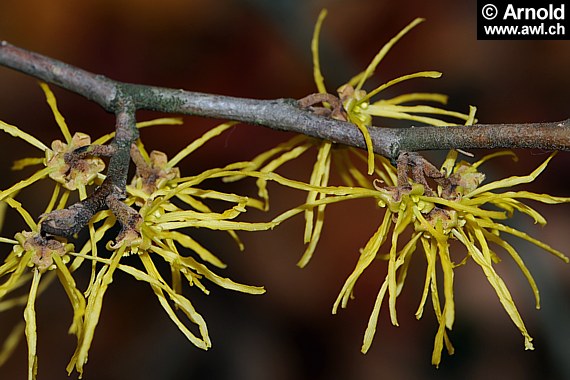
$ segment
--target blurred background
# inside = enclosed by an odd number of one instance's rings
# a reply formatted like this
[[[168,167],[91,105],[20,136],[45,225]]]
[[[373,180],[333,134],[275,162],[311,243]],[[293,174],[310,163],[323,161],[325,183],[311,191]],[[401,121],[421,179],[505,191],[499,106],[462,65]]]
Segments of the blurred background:
[[[429,304],[420,322],[413,317],[423,289],[425,263],[416,257],[398,306],[400,327],[393,327],[383,312],[373,346],[366,356],[359,351],[373,301],[385,275],[386,263],[376,263],[360,280],[348,308],[333,316],[330,311],[337,294],[356,263],[358,252],[381,221],[381,215],[370,202],[355,203],[327,208],[327,220],[319,248],[306,270],[295,266],[303,251],[301,218],[269,233],[241,234],[247,249],[241,253],[224,234],[193,230],[193,236],[229,265],[218,273],[243,283],[266,286],[267,295],[249,296],[210,286],[209,297],[192,288],[185,292],[208,323],[214,348],[205,353],[190,344],[163,312],[149,286],[119,274],[108,292],[86,368],[85,379],[383,379],[489,379],[570,379],[570,305],[570,266],[531,246],[511,238],[535,276],[542,295],[542,310],[535,310],[531,290],[514,263],[507,257],[497,267],[510,289],[534,340],[536,351],[524,351],[523,338],[507,316],[480,269],[472,263],[456,270],[456,323],[450,335],[457,352],[451,357],[445,354],[439,370],[431,366],[430,358],[437,325]],[[330,10],[321,34],[322,65],[326,83],[331,91],[364,68],[383,44],[417,16],[428,19],[398,43],[381,65],[373,81],[381,83],[401,75],[423,70],[441,70],[445,76],[438,80],[416,80],[393,89],[392,95],[412,90],[449,93],[451,109],[467,112],[469,104],[478,106],[478,118],[483,123],[556,121],[569,117],[570,41],[477,41],[475,2],[402,0],[397,2],[373,0],[164,0],[160,1],[122,0],[77,1],[3,0],[0,4],[0,39],[118,80],[252,98],[300,98],[314,91],[309,43],[318,13],[324,6]],[[74,338],[67,334],[72,312],[62,288],[56,284],[38,300],[39,379],[65,379],[65,367],[74,350]],[[0,118],[48,142],[61,136],[35,79],[0,67]],[[250,126],[238,126],[180,164],[185,175],[247,158],[291,137],[287,134]],[[60,109],[72,131],[84,131],[96,137],[113,130],[113,118],[97,106],[76,95],[54,88]],[[184,126],[147,129],[141,133],[147,147],[173,154],[219,121],[186,116]],[[514,219],[513,225],[569,254],[569,205],[538,207],[550,223],[542,230],[526,218]],[[12,160],[37,154],[31,147],[4,134],[0,138],[0,188],[6,188],[33,172],[10,172]],[[559,154],[530,190],[570,197],[567,176],[570,155]],[[498,159],[484,168],[491,178],[528,173],[545,159],[549,151],[520,151],[517,165],[509,159]],[[27,371],[25,342],[0,370],[0,378],[23,379]],[[52,188],[38,186],[20,196],[34,216],[40,215]],[[273,214],[301,203],[304,197],[272,186]],[[283,175],[308,178],[314,157],[314,153],[282,169]],[[4,337],[21,316],[21,311],[0,314],[0,337]],[[1,235],[9,237],[24,228],[17,216],[7,222]],[[443,154],[435,152],[428,156],[439,166]],[[139,121],[162,115],[141,112]],[[231,191],[251,192],[251,185]],[[11,249],[3,246],[0,259]]]

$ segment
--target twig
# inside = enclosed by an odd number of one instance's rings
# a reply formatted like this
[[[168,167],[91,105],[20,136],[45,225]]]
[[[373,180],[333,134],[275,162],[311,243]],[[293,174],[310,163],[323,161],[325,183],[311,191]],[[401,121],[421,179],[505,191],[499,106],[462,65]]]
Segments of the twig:
[[[114,152],[110,159],[106,177],[102,184],[86,199],[73,205],[66,209],[56,210],[42,216],[41,231],[45,234],[70,237],[81,230],[98,211],[110,208],[125,229],[130,221],[129,212],[123,209],[129,206],[117,207],[117,201],[126,198],[126,186],[130,157],[130,150],[131,146],[138,136],[138,131],[135,124],[135,110],[128,100],[118,103],[116,115],[116,136],[111,145]]]
[[[365,148],[365,142],[359,130],[350,123],[321,116],[301,107],[295,99],[260,100],[240,98],[119,82],[86,71],[36,53],[13,46],[4,41],[0,45],[0,65],[6,66],[47,82],[67,89],[94,101],[110,112],[115,112],[116,104],[121,98],[129,97],[135,109],[153,110],[168,113],[185,114],[232,120],[269,127],[273,129],[296,132],[350,146]],[[395,160],[401,152],[456,148],[461,149],[484,148],[535,148],[549,150],[570,150],[570,119],[558,122],[509,124],[480,124],[469,127],[450,126],[446,127],[386,128],[370,127],[374,152]]]

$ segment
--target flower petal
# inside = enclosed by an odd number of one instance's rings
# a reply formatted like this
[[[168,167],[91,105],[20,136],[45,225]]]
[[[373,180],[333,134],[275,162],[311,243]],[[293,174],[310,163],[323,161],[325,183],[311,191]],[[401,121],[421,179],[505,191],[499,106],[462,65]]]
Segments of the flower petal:
[[[376,68],[392,47],[406,34],[413,28],[425,20],[421,18],[417,18],[414,20],[403,29],[387,43],[385,44],[377,54],[361,76],[355,88],[356,90],[360,90],[367,79],[372,76]]]
[[[22,131],[16,127],[12,125],[6,123],[0,120],[0,129],[6,132],[15,137],[17,137],[27,142],[33,146],[45,152],[49,148],[40,141],[31,135],[27,133]]]
[[[57,123],[65,139],[68,144],[71,142],[72,138],[64,118],[57,108],[57,102],[53,93],[47,84],[43,82],[39,82],[40,86],[44,92],[47,102],[51,109]]]

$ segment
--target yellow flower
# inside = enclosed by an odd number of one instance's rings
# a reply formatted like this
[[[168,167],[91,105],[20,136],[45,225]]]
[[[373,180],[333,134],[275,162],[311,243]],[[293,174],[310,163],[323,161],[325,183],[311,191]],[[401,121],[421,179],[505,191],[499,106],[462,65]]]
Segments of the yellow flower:
[[[86,187],[95,184],[100,184],[105,177],[102,173],[106,165],[100,158],[81,153],[81,148],[85,149],[88,154],[87,147],[104,144],[114,137],[114,133],[108,134],[91,143],[91,137],[85,133],[77,132],[72,136],[64,118],[58,110],[56,99],[47,84],[40,83],[56,122],[62,133],[65,141],[56,140],[51,143],[51,149],[36,138],[14,126],[0,120],[0,129],[7,133],[28,143],[43,152],[44,157],[25,158],[15,161],[12,167],[13,170],[20,170],[29,166],[44,165],[44,168],[39,170],[26,179],[21,181],[7,189],[0,192],[0,201],[8,197],[15,197],[20,190],[48,177],[56,182],[51,202],[53,208],[59,196],[59,205],[64,208],[71,191],[78,191],[80,199],[84,200],[87,196]],[[166,118],[137,123],[138,128],[156,125],[181,124],[180,119]],[[65,189],[60,196],[61,187]]]
[[[396,170],[388,159],[373,153],[371,139],[367,128],[371,126],[374,116],[392,119],[402,119],[432,125],[453,125],[437,117],[442,116],[460,120],[464,123],[473,123],[476,109],[471,106],[469,115],[419,103],[426,102],[447,103],[447,95],[432,93],[415,93],[405,94],[389,99],[380,99],[371,103],[371,98],[390,86],[414,78],[440,78],[441,73],[430,71],[416,73],[399,77],[380,86],[368,93],[362,89],[367,79],[371,77],[381,61],[400,38],[423,20],[418,18],[412,22],[386,44],[382,48],[365,70],[351,79],[338,89],[338,98],[328,94],[321,69],[319,54],[319,35],[327,10],[323,10],[320,14],[314,30],[311,47],[313,59],[313,76],[319,94],[310,95],[300,102],[306,102],[310,105],[321,103],[326,107],[313,107],[314,111],[339,119],[350,121],[361,130],[366,141],[367,156],[358,149],[341,146],[325,141],[303,136],[297,136],[254,158],[246,169],[270,174],[286,163],[296,159],[309,150],[316,149],[316,158],[308,184],[317,188],[328,187],[331,167],[335,167],[344,185],[373,188],[373,180],[360,168],[364,162],[368,164],[367,174],[372,174],[389,186],[395,186],[397,179]],[[305,222],[304,242],[308,245],[297,265],[303,268],[310,261],[318,243],[324,223],[326,202],[313,209],[306,209],[304,213]],[[269,197],[265,178],[259,178],[257,182],[261,199],[265,200],[267,210]],[[326,195],[320,190],[307,190],[307,204],[323,199]],[[240,176],[226,178],[227,181],[238,180]],[[330,104],[336,100],[336,105]]]
[[[497,191],[533,182],[546,167],[553,154],[528,176],[515,176],[484,184],[485,175],[477,169],[491,158],[515,154],[509,151],[493,153],[472,164],[457,160],[458,152],[452,149],[440,169],[435,168],[419,155],[409,154],[415,162],[398,161],[398,173],[386,181],[376,181],[373,189],[362,187],[329,186],[321,187],[285,178],[271,172],[249,172],[248,175],[268,181],[275,181],[290,188],[323,194],[319,198],[283,213],[270,222],[275,226],[299,214],[331,204],[356,199],[373,198],[385,211],[378,229],[361,250],[356,267],[345,282],[333,306],[333,314],[337,313],[339,307],[345,308],[354,296],[354,286],[364,271],[377,259],[388,260],[388,268],[375,302],[363,340],[362,352],[366,353],[372,344],[382,303],[387,295],[389,312],[393,324],[398,325],[396,301],[404,285],[412,257],[419,244],[427,263],[424,287],[416,315],[420,319],[429,295],[439,326],[436,334],[431,362],[438,367],[444,344],[450,354],[454,350],[446,331],[451,330],[455,319],[454,292],[454,270],[471,260],[480,267],[510,318],[524,337],[525,349],[533,349],[532,339],[528,332],[506,285],[493,266],[500,261],[499,253],[494,250],[500,248],[510,256],[525,276],[534,294],[539,309],[539,294],[535,281],[515,248],[504,239],[505,234],[521,238],[568,262],[568,258],[559,251],[521,231],[504,224],[517,211],[529,216],[537,223],[545,225],[547,220],[523,201],[530,200],[548,204],[568,203],[570,199],[525,191]],[[450,241],[457,241],[463,245],[466,253],[464,258],[458,261],[450,251]],[[438,265],[443,275],[443,297],[440,293],[437,279]],[[408,168],[422,168],[420,178],[416,178],[418,170],[408,177]],[[411,236],[403,241],[405,230],[411,231]],[[435,190],[430,187],[428,179],[438,185]],[[388,252],[381,253],[386,243]]]
[[[99,257],[97,243],[115,223],[115,218],[109,210],[99,212],[89,224],[90,240],[80,252],[71,254],[80,259],[87,259],[94,263],[87,291],[87,303],[84,321],[84,328],[76,350],[68,366],[69,373],[75,369],[82,375],[102,306],[102,300],[116,270],[124,271],[138,280],[148,283],[164,310],[181,331],[193,344],[202,349],[212,347],[205,320],[195,308],[190,300],[182,294],[184,283],[196,287],[206,294],[210,294],[203,279],[225,288],[251,294],[261,294],[266,291],[261,287],[239,284],[212,271],[209,266],[222,268],[226,266],[220,259],[194,239],[186,232],[190,228],[204,228],[227,231],[236,241],[242,250],[243,246],[235,231],[240,230],[252,231],[271,228],[276,224],[266,223],[248,223],[233,220],[249,207],[263,208],[262,202],[244,196],[204,189],[199,187],[205,180],[232,175],[250,175],[243,169],[248,163],[237,163],[224,168],[211,169],[195,176],[181,178],[179,169],[175,165],[209,140],[231,127],[235,123],[225,123],[211,130],[190,144],[170,160],[164,153],[154,151],[148,154],[140,140],[130,153],[137,166],[136,174],[127,189],[126,205],[136,207],[138,222],[131,226],[123,226],[123,233],[113,242],[108,242],[107,247],[112,253],[110,258]],[[127,255],[136,255],[142,263],[143,270],[121,263],[121,258]],[[221,201],[232,205],[223,212],[212,211],[205,201],[210,200]],[[167,281],[156,265],[157,260],[166,262],[170,268]],[[182,320],[175,310],[182,312],[190,323],[198,327],[199,334],[194,333],[187,322]]]
[[[368,174],[373,174],[375,165],[371,139],[368,129],[373,123],[373,117],[379,117],[387,119],[401,119],[419,123],[438,126],[455,124],[440,118],[442,116],[462,120],[462,124],[466,122],[474,112],[473,108],[469,114],[452,111],[420,103],[429,102],[446,105],[448,96],[437,93],[414,93],[404,94],[388,99],[380,99],[372,102],[373,97],[390,87],[408,80],[418,78],[440,78],[442,73],[434,71],[423,71],[401,76],[385,83],[368,92],[363,89],[366,82],[374,73],[391,48],[406,34],[417,25],[425,20],[418,17],[408,25],[382,47],[365,70],[352,78],[337,90],[338,97],[341,101],[346,120],[356,125],[362,133],[365,140],[368,154]],[[319,16],[313,37],[312,46],[314,78],[319,92],[323,94],[327,93],[321,70],[318,52],[318,40],[321,26],[327,13],[324,9]]]
[[[54,271],[68,296],[73,310],[73,321],[68,333],[79,336],[82,330],[82,318],[85,311],[85,300],[82,293],[77,288],[70,269],[67,264],[73,249],[73,245],[61,240],[53,238],[47,238],[40,235],[38,226],[21,204],[11,198],[6,198],[4,202],[19,212],[28,225],[31,231],[26,231],[16,234],[15,239],[0,238],[1,243],[12,244],[12,249],[0,267],[0,311],[24,305],[24,317],[25,329],[18,324],[9,336],[0,355],[0,362],[4,362],[15,348],[23,332],[25,332],[28,348],[28,379],[35,379],[37,372],[37,337],[35,303],[37,297],[52,281]],[[31,286],[27,295],[21,296],[13,296],[12,292],[25,285],[31,278]],[[47,277],[41,282],[42,277]]]
[[[58,140],[53,142],[51,150],[39,140],[15,127],[0,120],[0,129],[27,142],[44,153],[45,158],[26,158],[14,162],[13,170],[19,170],[31,165],[44,164],[44,168],[39,170],[26,180],[21,181],[8,189],[0,192],[0,200],[10,196],[14,196],[20,190],[48,176],[58,183],[55,191],[59,192],[59,184],[63,185],[66,190],[78,190],[82,199],[86,198],[86,187],[95,181],[105,165],[101,159],[89,157],[88,158],[72,159],[72,153],[77,149],[90,144],[90,137],[82,133],[76,133],[72,137],[65,121],[58,109],[54,95],[45,83],[40,83],[41,87],[45,94],[48,103],[54,115],[56,121],[64,137],[65,143]]]
[[[70,332],[77,336],[78,344],[67,368],[70,373],[75,369],[82,376],[101,311],[104,298],[116,270],[128,273],[138,280],[147,282],[169,316],[186,336],[198,347],[208,349],[211,345],[206,324],[189,299],[182,294],[184,282],[208,294],[204,279],[225,288],[253,294],[263,294],[264,288],[236,283],[213,272],[209,266],[224,268],[225,264],[211,252],[189,236],[187,229],[193,227],[226,230],[242,250],[244,248],[235,231],[269,229],[276,225],[271,223],[247,223],[233,220],[249,207],[263,208],[262,202],[248,197],[199,188],[203,181],[228,175],[248,175],[243,169],[248,163],[238,163],[224,168],[212,169],[196,176],[182,178],[176,164],[205,143],[235,124],[225,123],[213,129],[191,143],[169,161],[164,153],[154,151],[147,154],[141,141],[131,152],[138,169],[127,189],[128,199],[116,203],[130,222],[113,242],[108,240],[106,246],[110,253],[101,253],[100,242],[105,243],[106,234],[117,222],[116,216],[109,210],[98,212],[88,224],[89,239],[78,252],[73,252],[73,246],[55,238],[42,236],[34,219],[14,198],[20,190],[42,179],[55,181],[55,189],[45,209],[45,213],[66,208],[71,191],[78,190],[80,199],[87,198],[86,186],[101,183],[105,177],[101,172],[104,162],[91,154],[97,149],[105,150],[115,133],[106,134],[91,143],[91,137],[81,133],[71,135],[48,87],[42,84],[46,97],[66,141],[54,141],[49,148],[34,137],[14,126],[0,121],[0,129],[29,143],[43,152],[45,157],[24,159],[15,162],[13,168],[18,169],[40,164],[45,166],[30,177],[5,190],[0,192],[0,220],[3,221],[6,206],[12,207],[24,218],[30,229],[16,235],[16,239],[0,238],[0,243],[12,244],[13,248],[0,269],[0,310],[24,305],[25,327],[16,326],[8,338],[0,355],[0,364],[7,359],[24,331],[28,341],[29,379],[36,378],[37,368],[35,299],[48,285],[56,274],[65,289],[72,304],[74,315]],[[72,273],[81,268],[86,260],[91,262],[91,277],[84,292],[77,289]],[[121,263],[121,258],[134,253],[140,258],[144,271]],[[181,124],[179,119],[164,118],[136,124],[138,128],[164,124]],[[210,199],[231,204],[228,209],[220,213],[212,211],[207,203]],[[163,260],[170,265],[169,284],[155,266],[156,260]],[[32,283],[29,293],[24,297],[8,297],[31,279]],[[187,322],[182,320],[176,310],[183,312],[191,323],[198,327],[199,334],[195,335]]]
[[[493,267],[499,261],[498,254],[492,247],[501,248],[514,260],[527,279],[535,295],[537,308],[539,304],[538,290],[532,276],[514,247],[503,239],[504,233],[524,239],[568,262],[568,258],[559,251],[521,231],[508,226],[502,222],[512,217],[514,211],[519,211],[533,218],[535,222],[543,225],[547,222],[538,212],[522,201],[529,200],[550,204],[570,202],[570,198],[557,197],[525,191],[498,191],[534,181],[545,168],[553,155],[529,175],[520,177],[515,176],[482,185],[485,176],[477,170],[481,164],[491,158],[512,153],[508,152],[495,153],[484,157],[476,163],[457,162],[457,151],[452,150],[439,171],[429,173],[429,178],[436,180],[438,185],[436,191],[418,182],[427,182],[423,179],[407,179],[407,183],[400,183],[396,186],[377,186],[375,193],[359,188],[338,188],[334,191],[322,189],[330,195],[325,200],[330,203],[361,197],[373,197],[386,211],[376,232],[361,251],[356,267],[345,283],[333,307],[333,313],[337,312],[339,306],[344,308],[353,294],[354,287],[360,276],[377,257],[388,261],[387,273],[379,291],[364,337],[362,352],[366,353],[372,343],[382,303],[387,293],[389,311],[392,323],[397,326],[396,300],[404,285],[413,254],[419,244],[427,262],[425,285],[416,316],[421,318],[428,296],[430,296],[439,325],[435,339],[432,362],[436,366],[440,364],[443,345],[453,354],[453,348],[447,335],[447,330],[451,330],[455,318],[454,295],[454,269],[471,259],[481,268],[508,315],[523,335],[526,349],[533,349],[532,341],[507,287]],[[450,253],[449,244],[453,240],[460,242],[466,249],[466,257],[457,263]],[[436,275],[438,264],[443,275],[443,297],[439,295]],[[401,238],[405,230],[411,230],[411,237],[404,243]],[[323,203],[317,201],[297,209],[315,208]],[[379,254],[386,242],[389,248],[388,254]],[[398,171],[403,170],[407,178],[407,167],[398,167]],[[414,166],[422,165],[421,161],[415,161]]]
[[[67,145],[59,140],[52,141],[52,150],[46,150],[46,167],[55,169],[49,173],[50,178],[57,182],[62,184],[67,190],[75,190],[93,182],[105,166],[104,162],[98,158],[85,158],[77,160],[74,162],[67,158],[74,153],[77,149],[91,145],[91,137],[82,133],[75,133]]]

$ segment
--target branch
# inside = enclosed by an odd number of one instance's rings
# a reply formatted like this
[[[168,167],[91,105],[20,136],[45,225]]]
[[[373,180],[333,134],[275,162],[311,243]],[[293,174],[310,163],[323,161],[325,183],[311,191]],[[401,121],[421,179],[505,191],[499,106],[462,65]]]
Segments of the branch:
[[[96,213],[104,209],[110,208],[121,223],[124,229],[131,224],[132,214],[125,210],[126,205],[117,201],[126,198],[126,185],[130,160],[130,148],[138,136],[134,114],[134,109],[130,103],[122,102],[117,106],[116,119],[116,136],[111,145],[113,153],[110,159],[106,177],[102,184],[88,197],[84,200],[74,204],[66,209],[56,210],[42,216],[41,231],[45,234],[70,237],[82,229]]]
[[[278,130],[295,132],[349,146],[365,148],[365,141],[361,132],[353,124],[311,111],[304,103],[292,99],[260,100],[239,98],[119,82],[86,71],[42,55],[13,46],[4,41],[0,41],[0,64],[41,80],[65,88],[97,103],[107,111],[116,114],[116,136],[111,145],[112,154],[105,181],[88,198],[62,210],[57,210],[42,216],[41,228],[43,233],[64,236],[71,236],[80,231],[98,211],[110,208],[121,224],[123,229],[118,238],[135,230],[139,222],[138,213],[120,201],[125,198],[131,144],[139,137],[135,122],[135,111],[141,109],[225,119],[264,126]],[[401,152],[456,148],[537,148],[551,150],[570,150],[570,119],[561,122],[521,124],[497,124],[466,126],[399,128],[369,128],[375,152],[395,161]]]
[[[278,130],[295,132],[349,146],[365,148],[364,137],[353,124],[319,115],[299,106],[298,101],[291,99],[263,100],[239,98],[119,82],[72,66],[45,56],[16,47],[4,41],[0,43],[0,64],[77,93],[97,103],[109,112],[115,112],[118,103],[127,98],[131,101],[135,110],[141,109],[233,120],[267,127]],[[391,159],[395,160],[401,152],[457,148],[461,149],[484,148],[535,148],[549,150],[570,150],[570,119],[558,122],[514,124],[479,124],[468,127],[463,126],[400,128],[385,128],[371,127],[370,132],[375,152]]]

